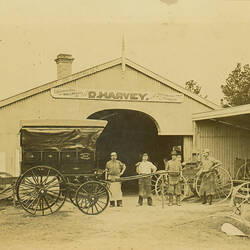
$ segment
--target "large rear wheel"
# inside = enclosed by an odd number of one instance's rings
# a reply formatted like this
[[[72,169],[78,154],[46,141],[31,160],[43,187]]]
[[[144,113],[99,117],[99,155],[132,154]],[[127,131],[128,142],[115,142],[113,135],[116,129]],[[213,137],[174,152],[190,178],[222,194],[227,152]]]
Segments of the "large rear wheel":
[[[40,215],[45,216],[54,213],[60,209],[64,203],[66,198],[66,186],[64,178],[60,172],[55,169],[51,167],[45,166],[37,166],[27,170],[18,180],[16,185],[17,191],[17,197],[18,201],[24,210],[33,215]]]

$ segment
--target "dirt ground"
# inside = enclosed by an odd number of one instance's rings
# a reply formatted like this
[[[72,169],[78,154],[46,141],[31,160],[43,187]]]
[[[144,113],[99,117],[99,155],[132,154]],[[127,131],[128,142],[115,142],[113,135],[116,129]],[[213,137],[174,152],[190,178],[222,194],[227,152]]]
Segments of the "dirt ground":
[[[146,204],[142,207],[136,207],[137,197],[133,196],[124,197],[124,208],[107,208],[102,214],[94,216],[88,216],[83,214],[75,207],[69,203],[65,203],[62,209],[56,213],[52,215],[44,217],[32,217],[20,208],[16,208],[0,204],[0,249],[7,250],[17,250],[21,249],[30,250],[45,250],[56,249],[60,250],[83,249],[91,250],[94,249],[125,250],[170,249],[185,249],[200,250],[204,249],[215,250],[238,250],[250,249],[250,239],[245,237],[229,236],[221,231],[221,225],[227,222],[231,223],[239,228],[245,233],[250,235],[250,229],[235,220],[225,216],[231,214],[231,208],[228,203],[209,206],[198,203],[193,201],[183,202],[181,207],[174,206],[170,207],[166,205],[163,209],[160,201],[154,200],[154,206],[149,208]]]

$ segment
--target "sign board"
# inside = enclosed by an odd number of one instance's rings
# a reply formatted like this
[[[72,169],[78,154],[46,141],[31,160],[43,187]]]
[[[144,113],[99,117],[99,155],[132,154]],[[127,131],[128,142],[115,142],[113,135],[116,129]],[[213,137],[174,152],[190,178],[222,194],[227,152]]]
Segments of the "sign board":
[[[155,93],[149,92],[121,91],[93,89],[84,89],[64,88],[51,88],[51,94],[53,98],[76,99],[99,100],[123,101],[134,102],[161,102],[180,103],[184,101],[184,95],[182,94]]]

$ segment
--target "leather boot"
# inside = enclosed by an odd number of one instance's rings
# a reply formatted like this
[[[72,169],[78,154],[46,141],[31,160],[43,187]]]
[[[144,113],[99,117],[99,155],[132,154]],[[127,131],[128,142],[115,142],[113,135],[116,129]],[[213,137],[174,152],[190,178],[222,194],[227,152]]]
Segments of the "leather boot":
[[[206,204],[207,202],[207,197],[205,192],[203,196],[203,200],[202,204]]]
[[[176,197],[176,204],[177,206],[181,206],[180,199],[180,195],[179,195],[177,196]]]
[[[173,204],[173,195],[171,194],[169,194],[169,204],[167,205],[172,206]]]
[[[138,202],[139,206],[142,206],[143,204],[143,197],[141,196],[139,196]]]
[[[147,199],[148,206],[152,206],[152,199],[153,198],[149,197]]]
[[[117,200],[117,207],[122,207],[123,205],[122,204],[122,200]]]
[[[208,198],[209,205],[212,205],[212,195],[209,195]]]
[[[115,207],[115,201],[110,201],[110,207]]]

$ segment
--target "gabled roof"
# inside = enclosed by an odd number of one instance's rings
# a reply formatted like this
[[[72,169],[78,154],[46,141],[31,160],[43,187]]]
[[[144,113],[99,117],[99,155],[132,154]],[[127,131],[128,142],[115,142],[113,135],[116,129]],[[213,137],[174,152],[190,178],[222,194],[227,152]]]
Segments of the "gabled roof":
[[[21,100],[35,95],[48,90],[78,79],[107,69],[113,67],[117,65],[122,65],[122,63],[152,78],[169,87],[174,89],[179,92],[180,92],[202,104],[213,109],[217,109],[219,107],[210,101],[199,96],[189,91],[177,84],[137,64],[126,58],[119,58],[93,67],[92,67],[71,75],[61,79],[50,82],[40,86],[21,93],[6,99],[0,101],[0,108],[11,104],[17,102]]]

